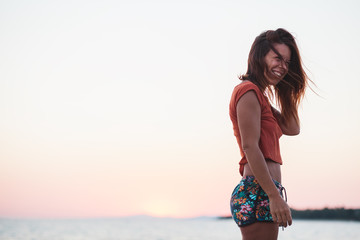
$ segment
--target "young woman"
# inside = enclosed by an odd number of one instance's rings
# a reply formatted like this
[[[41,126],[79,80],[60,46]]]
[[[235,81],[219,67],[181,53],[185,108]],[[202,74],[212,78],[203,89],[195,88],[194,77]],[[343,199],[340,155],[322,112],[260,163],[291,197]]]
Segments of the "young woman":
[[[233,124],[234,134],[239,145],[242,158],[240,162],[240,173],[243,177],[239,184],[235,187],[231,197],[231,209],[233,218],[240,228],[244,240],[257,239],[277,239],[279,226],[286,227],[292,224],[292,219],[290,209],[283,197],[284,189],[281,184],[281,173],[280,166],[282,162],[279,145],[279,139],[282,134],[289,135],[297,135],[300,131],[298,112],[298,107],[307,87],[307,77],[302,67],[299,51],[293,36],[287,31],[283,29],[265,31],[256,38],[251,48],[248,59],[248,68],[246,73],[240,77],[241,83],[234,88],[230,104],[230,117]],[[276,99],[280,112],[271,106],[269,99]]]

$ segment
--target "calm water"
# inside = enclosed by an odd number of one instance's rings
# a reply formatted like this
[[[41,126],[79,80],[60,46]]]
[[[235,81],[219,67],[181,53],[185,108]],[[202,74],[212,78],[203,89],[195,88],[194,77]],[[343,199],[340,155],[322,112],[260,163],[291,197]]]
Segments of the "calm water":
[[[167,219],[144,217],[132,217],[130,218],[108,219],[88,219],[66,220],[16,220],[0,219],[0,240],[205,240],[216,240],[214,239],[230,240],[241,239],[240,232],[232,220],[218,220],[214,218],[180,219]],[[360,239],[360,222],[344,221],[315,221],[295,220],[292,226],[279,233],[279,240],[301,239],[312,240],[328,240],[349,239],[353,240]]]

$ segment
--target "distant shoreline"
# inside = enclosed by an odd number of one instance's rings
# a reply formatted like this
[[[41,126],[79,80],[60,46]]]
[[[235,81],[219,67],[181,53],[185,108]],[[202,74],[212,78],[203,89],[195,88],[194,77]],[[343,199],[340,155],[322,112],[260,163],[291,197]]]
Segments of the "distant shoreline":
[[[360,209],[355,209],[335,208],[326,208],[322,209],[314,210],[309,209],[305,210],[299,210],[291,209],[291,211],[293,219],[315,220],[345,220],[360,221]],[[221,216],[217,218],[220,219],[226,219],[233,218],[230,216]]]

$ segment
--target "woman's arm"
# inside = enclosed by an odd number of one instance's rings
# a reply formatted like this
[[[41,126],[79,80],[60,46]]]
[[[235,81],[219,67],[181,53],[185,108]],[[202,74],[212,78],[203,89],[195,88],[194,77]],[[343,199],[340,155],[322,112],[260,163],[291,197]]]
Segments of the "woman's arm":
[[[283,133],[283,134],[292,136],[297,135],[300,133],[300,128],[298,115],[294,116],[288,121],[286,122],[279,111],[272,107],[271,106],[274,117],[276,118],[279,125]]]
[[[240,132],[242,145],[246,158],[253,173],[262,188],[268,195],[270,203],[270,209],[274,222],[278,222],[282,226],[291,225],[292,222],[290,210],[286,202],[281,197],[271,177],[263,155],[259,147],[259,143],[261,127],[261,110],[259,102],[256,95],[252,90],[243,95],[237,104],[236,111],[237,109],[237,116]]]

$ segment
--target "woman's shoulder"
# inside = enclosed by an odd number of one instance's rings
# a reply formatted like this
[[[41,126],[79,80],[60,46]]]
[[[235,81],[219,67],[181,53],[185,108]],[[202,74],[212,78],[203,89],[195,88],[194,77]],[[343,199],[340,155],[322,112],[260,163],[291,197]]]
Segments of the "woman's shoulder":
[[[234,94],[238,94],[242,95],[251,90],[253,90],[255,91],[258,96],[258,94],[262,95],[262,94],[258,86],[252,82],[247,80],[246,80],[235,86],[234,90]]]
[[[251,91],[253,91],[255,94],[261,106],[264,107],[266,103],[266,101],[265,97],[257,85],[250,81],[245,80],[236,86],[235,85],[234,91],[233,91],[230,103],[231,109],[235,109],[237,104],[241,97],[250,92]]]

